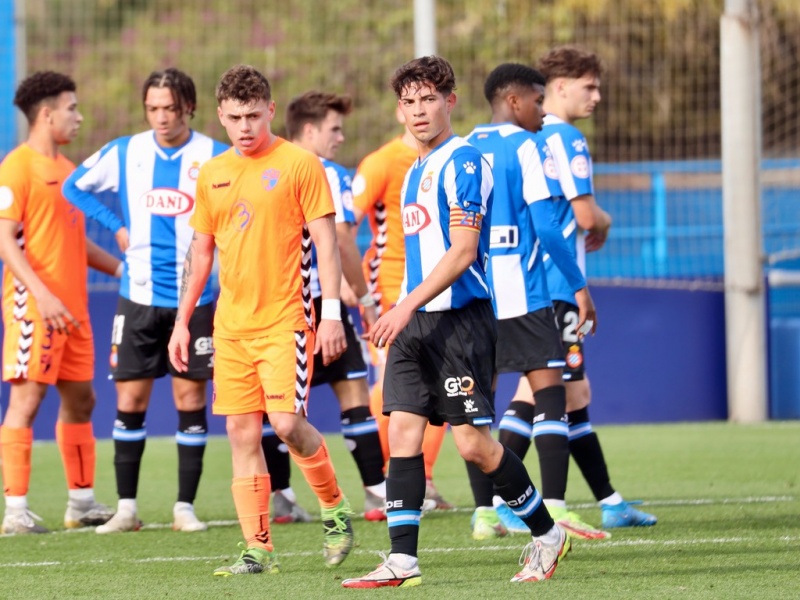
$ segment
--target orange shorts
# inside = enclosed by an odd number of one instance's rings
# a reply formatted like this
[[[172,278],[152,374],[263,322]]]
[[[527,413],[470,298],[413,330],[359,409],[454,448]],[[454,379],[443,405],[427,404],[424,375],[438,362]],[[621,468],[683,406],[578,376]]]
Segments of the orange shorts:
[[[3,381],[29,380],[53,386],[58,380],[75,381],[91,381],[94,376],[94,349],[91,325],[88,320],[82,322],[78,328],[70,327],[68,334],[59,333],[47,327],[42,321],[7,319],[4,324],[3,359]]]
[[[273,412],[307,413],[307,402],[313,368],[313,354],[315,335],[313,331],[278,331],[262,338],[239,340],[224,339],[214,336],[215,360],[213,381],[214,393],[212,408],[213,414],[226,415],[244,414],[258,411]]]

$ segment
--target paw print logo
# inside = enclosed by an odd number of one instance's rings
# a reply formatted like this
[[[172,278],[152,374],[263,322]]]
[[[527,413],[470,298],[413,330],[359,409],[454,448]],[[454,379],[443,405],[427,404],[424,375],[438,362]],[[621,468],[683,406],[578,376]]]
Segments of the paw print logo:
[[[468,161],[464,163],[463,167],[468,174],[474,174],[476,170],[476,166],[473,162],[469,161]]]

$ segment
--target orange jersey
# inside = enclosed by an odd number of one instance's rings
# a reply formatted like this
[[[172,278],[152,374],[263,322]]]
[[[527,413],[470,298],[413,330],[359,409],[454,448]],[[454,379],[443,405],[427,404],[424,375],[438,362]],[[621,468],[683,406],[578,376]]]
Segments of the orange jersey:
[[[267,336],[270,331],[300,331],[313,329],[313,308],[310,303],[310,278],[311,240],[305,223],[334,213],[334,205],[324,169],[318,157],[278,137],[266,150],[252,157],[243,157],[233,148],[203,164],[197,181],[196,207],[189,223],[197,232],[213,235],[219,254],[220,274],[220,293],[215,316],[215,336],[230,339],[252,339]]]
[[[17,239],[29,264],[50,292],[59,298],[73,316],[79,321],[88,321],[87,260],[85,222],[83,213],[67,201],[62,194],[62,185],[76,166],[61,154],[55,159],[42,155],[24,143],[7,155],[0,166],[0,217],[20,223]],[[3,280],[3,315],[5,320],[38,320],[40,316],[33,298],[5,265]]]
[[[418,155],[417,151],[407,146],[399,137],[364,158],[360,164],[352,184],[355,206],[367,215],[373,236],[370,246],[364,256],[364,273],[373,295],[380,296],[382,306],[390,306],[397,301],[404,275],[405,257],[404,235],[401,219],[400,192],[406,173]]]

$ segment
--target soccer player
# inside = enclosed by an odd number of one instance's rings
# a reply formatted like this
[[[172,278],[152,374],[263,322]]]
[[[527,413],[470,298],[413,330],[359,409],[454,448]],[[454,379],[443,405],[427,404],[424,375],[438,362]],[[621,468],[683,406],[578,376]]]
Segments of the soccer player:
[[[64,194],[73,204],[113,232],[126,259],[111,339],[110,366],[117,393],[117,413],[113,428],[115,473],[119,499],[116,516],[96,530],[99,534],[134,531],[141,527],[136,501],[141,462],[147,435],[145,417],[155,379],[171,374],[173,397],[178,413],[177,445],[178,453],[178,496],[173,508],[173,530],[187,532],[203,531],[208,527],[195,516],[194,502],[202,471],[207,436],[206,389],[213,372],[213,292],[210,285],[205,286],[189,327],[192,335],[189,371],[180,373],[170,366],[166,350],[178,304],[178,284],[182,265],[180,261],[188,249],[192,233],[188,221],[194,209],[196,183],[200,166],[208,159],[226,150],[227,146],[191,129],[189,123],[197,107],[195,84],[187,74],[175,68],[152,72],[142,85],[142,101],[149,130],[113,140],[89,158],[65,181]],[[120,205],[124,222],[101,201]]]
[[[293,99],[287,107],[285,123],[289,140],[321,158],[331,190],[335,208],[336,233],[344,278],[357,297],[362,311],[363,330],[367,333],[377,317],[375,301],[367,286],[361,267],[361,257],[356,243],[352,200],[351,179],[345,168],[332,161],[344,140],[343,127],[344,117],[352,111],[352,102],[349,97],[315,91],[309,91]],[[383,471],[383,459],[377,424],[370,411],[367,369],[361,350],[361,345],[344,302],[341,316],[347,340],[347,348],[342,357],[325,366],[320,355],[316,355],[311,387],[329,383],[340,403],[342,432],[359,471],[365,490],[365,519],[371,521],[385,520],[385,483]],[[321,298],[315,252],[312,256],[311,286],[318,326],[321,312]]]
[[[269,522],[270,479],[261,445],[263,414],[268,413],[271,426],[287,446],[322,506],[325,563],[331,567],[342,563],[353,546],[350,505],[339,486],[323,436],[306,420],[308,385],[313,372],[312,354],[321,352],[326,365],[344,353],[346,342],[341,320],[340,283],[342,278],[336,239],[333,202],[323,167],[317,156],[271,133],[270,125],[276,112],[268,79],[251,66],[237,65],[225,72],[216,88],[217,114],[234,147],[204,164],[198,179],[196,209],[189,222],[195,232],[184,262],[179,306],[169,347],[170,361],[180,373],[189,369],[190,319],[211,272],[216,247],[219,252],[220,294],[214,321],[215,364],[213,413],[225,415],[233,462],[232,494],[246,546],[234,564],[218,568],[214,574],[223,576],[278,571]],[[316,248],[322,297],[321,321],[315,331],[310,275],[312,241]]]
[[[565,363],[560,337],[547,287],[542,255],[545,250],[564,275],[565,285],[576,298],[577,328],[593,330],[596,319],[595,308],[583,275],[555,217],[553,195],[547,181],[556,182],[553,163],[544,144],[537,145],[532,132],[542,129],[545,78],[538,71],[520,64],[505,63],[493,70],[486,79],[483,92],[492,110],[491,124],[477,126],[467,138],[493,167],[494,186],[489,273],[498,325],[497,372],[523,372],[533,392],[535,407],[529,402],[512,401],[500,423],[500,443],[523,459],[533,436],[539,458],[543,499],[554,519],[572,534],[590,539],[606,537],[604,533],[582,522],[578,516],[564,510],[569,460],[569,445],[565,420],[566,395],[561,373]],[[473,518],[473,538],[482,539],[505,534],[494,509],[490,482],[477,468],[467,465],[477,509]],[[500,498],[494,498],[499,513],[508,519],[514,515]],[[525,523],[512,519],[522,529]]]
[[[403,133],[364,158],[359,165],[353,182],[354,214],[358,225],[366,215],[372,234],[372,239],[363,259],[363,267],[370,291],[379,304],[380,312],[385,312],[395,305],[398,299],[402,283],[405,263],[405,251],[401,217],[400,192],[405,175],[418,156],[416,141],[404,124],[404,118],[398,106],[395,117],[403,126]],[[426,478],[426,506],[446,510],[454,507],[440,495],[433,482],[433,469],[446,434],[446,428],[429,425],[426,428],[423,444]],[[377,377],[370,394],[370,408],[378,423],[384,461],[388,461],[389,455],[388,440],[388,417],[382,414],[385,352],[371,346],[370,353],[377,371]]]
[[[590,116],[601,99],[600,90],[602,63],[596,55],[579,47],[556,47],[540,59],[540,67],[547,81],[544,105],[546,113],[543,130],[537,137],[547,143],[557,167],[561,201],[556,203],[559,226],[584,267],[585,252],[598,250],[605,243],[612,221],[608,213],[598,206],[594,198],[591,157],[586,139],[573,123]],[[566,385],[570,451],[602,509],[602,526],[606,528],[655,525],[657,518],[634,508],[612,486],[599,439],[592,429],[588,411],[591,395],[589,380],[585,373],[583,338],[577,331],[576,300],[559,265],[545,257],[547,280],[563,342],[567,365],[564,371]],[[530,393],[523,381],[517,397],[529,398]]]
[[[405,275],[400,299],[394,308],[382,315],[371,330],[370,339],[379,347],[389,346],[384,387],[384,412],[390,414],[389,440],[391,455],[387,485],[387,516],[392,552],[377,569],[363,577],[342,581],[345,588],[363,588],[416,586],[422,582],[417,556],[421,506],[426,491],[421,443],[427,421],[450,423],[459,453],[489,476],[500,494],[529,526],[534,539],[523,549],[522,569],[511,581],[540,581],[551,577],[559,561],[571,547],[569,537],[551,518],[520,459],[491,437],[489,429],[494,413],[491,389],[495,355],[496,325],[486,273],[489,249],[489,218],[492,200],[492,170],[479,151],[453,133],[449,116],[456,102],[454,73],[448,61],[431,55],[410,61],[396,71],[391,81],[410,130],[418,142],[419,157],[407,174],[401,194],[406,251]]]
[[[31,471],[32,425],[49,385],[56,385],[60,398],[55,436],[64,464],[68,493],[64,524],[68,528],[102,524],[112,517],[114,511],[94,500],[95,444],[91,416],[96,402],[92,382],[94,370],[94,353],[92,332],[88,312],[87,265],[117,277],[122,263],[86,238],[84,216],[63,198],[60,187],[75,167],[58,149],[74,140],[83,118],[77,108],[76,85],[69,76],[50,71],[34,73],[19,85],[13,102],[26,116],[30,130],[27,141],[8,154],[0,165],[0,259],[4,264],[3,287],[3,380],[10,382],[9,404],[0,432],[0,445],[5,501],[2,534],[47,533],[47,529],[34,521],[42,520],[29,510],[27,499]]]

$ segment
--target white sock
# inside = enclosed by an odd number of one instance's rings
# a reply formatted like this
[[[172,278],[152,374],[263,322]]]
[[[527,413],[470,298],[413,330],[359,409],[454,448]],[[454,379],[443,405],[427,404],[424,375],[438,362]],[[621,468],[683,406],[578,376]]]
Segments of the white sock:
[[[379,484],[370,486],[366,486],[365,489],[377,496],[384,499],[386,498],[386,482],[384,481]]]
[[[396,553],[392,553],[390,556],[393,563],[397,565],[406,570],[414,568],[418,565],[418,558],[407,554]]]
[[[118,499],[118,512],[127,512],[137,514],[137,503],[136,499]]]
[[[548,532],[541,536],[536,536],[533,538],[534,540],[538,539],[544,544],[550,546],[554,545],[558,543],[560,539],[560,532],[557,526],[554,525]]]
[[[68,490],[68,496],[69,500],[81,504],[86,504],[94,501],[94,492],[93,488],[88,488],[84,489],[72,489]]]
[[[291,487],[288,487],[282,490],[278,490],[286,499],[295,504],[297,500],[295,493]]]
[[[602,505],[606,505],[611,506],[618,505],[624,502],[623,498],[618,492],[614,492],[613,494],[608,497],[601,500],[600,503]]]
[[[565,500],[561,499],[544,499],[543,501],[547,507],[557,508],[561,508],[566,509],[566,504]]]
[[[28,506],[26,494],[22,496],[5,496],[5,500],[6,508],[15,509],[27,509]]]
[[[193,510],[193,506],[191,503],[183,502],[179,501],[175,503],[174,508],[174,512],[178,512],[184,510],[194,511]]]

